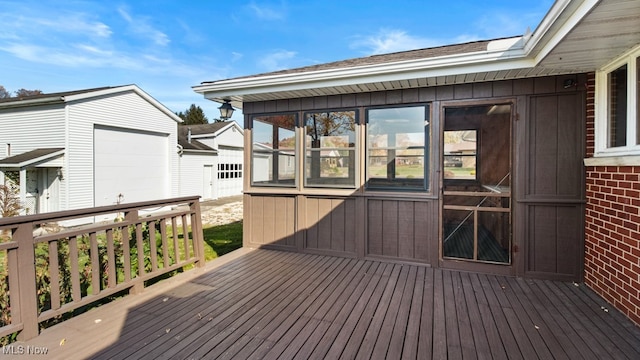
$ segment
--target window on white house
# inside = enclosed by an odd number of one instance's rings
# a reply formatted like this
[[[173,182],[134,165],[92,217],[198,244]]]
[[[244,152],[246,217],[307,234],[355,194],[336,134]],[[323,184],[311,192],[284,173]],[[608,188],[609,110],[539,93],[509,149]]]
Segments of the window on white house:
[[[634,50],[613,62],[597,75],[596,129],[596,155],[640,155],[640,46]]]

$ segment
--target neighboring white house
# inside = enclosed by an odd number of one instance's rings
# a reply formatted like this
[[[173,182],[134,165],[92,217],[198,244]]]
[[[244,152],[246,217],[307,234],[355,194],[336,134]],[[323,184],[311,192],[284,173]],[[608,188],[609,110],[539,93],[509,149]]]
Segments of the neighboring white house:
[[[178,143],[181,148],[181,154],[179,159],[180,187],[179,194],[182,196],[199,195],[204,199],[214,199],[242,194],[243,182],[243,143],[244,139],[243,130],[235,121],[206,124],[180,126],[178,132]]]
[[[173,197],[178,196],[178,172],[177,125],[182,120],[171,111],[135,85],[128,85],[18,98],[0,100],[0,184],[11,182],[19,185],[20,197],[27,213],[35,213],[82,208]]]

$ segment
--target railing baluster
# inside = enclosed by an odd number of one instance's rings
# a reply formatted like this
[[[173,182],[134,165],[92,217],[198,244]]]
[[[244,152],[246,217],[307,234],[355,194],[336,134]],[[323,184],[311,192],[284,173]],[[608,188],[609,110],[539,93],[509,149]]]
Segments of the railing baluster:
[[[157,248],[155,232],[155,228],[156,222],[151,220],[148,224],[149,234],[150,249],[151,267],[152,265],[151,271],[155,273],[158,269],[157,258]]]
[[[7,252],[8,278],[9,282],[9,289],[19,289],[18,262],[18,249],[9,249]],[[21,292],[13,290],[15,291],[9,291],[9,296],[11,315],[11,324],[15,324],[22,323],[20,293]]]
[[[180,262],[179,246],[178,239],[178,234],[177,217],[173,215],[172,220],[172,230],[173,234],[174,250],[175,258],[174,264],[176,264]]]
[[[60,308],[61,304],[60,293],[60,278],[59,273],[58,250],[58,240],[49,242],[48,250],[49,258],[49,266],[50,288],[51,304],[51,308],[55,310]]]
[[[142,234],[142,223],[138,223],[136,226],[136,242],[137,248],[138,270],[138,276],[142,277],[145,273],[144,254],[144,246]]]
[[[186,260],[190,259],[189,242],[189,233],[188,229],[187,216],[182,214],[183,239],[184,247],[185,260]]]
[[[170,266],[170,261],[168,247],[167,231],[166,226],[166,220],[164,217],[160,222],[160,230],[162,243],[162,247],[164,266],[162,267],[166,268]]]
[[[108,272],[107,287],[109,288],[113,288],[117,285],[116,264],[116,260],[114,244],[113,229],[106,230],[107,250],[107,265],[108,269],[107,274]]]
[[[77,241],[78,241],[76,236],[69,237],[69,258],[71,270],[72,297],[72,301],[80,301],[81,297],[81,292],[79,272],[78,246]]]
[[[131,255],[130,244],[129,231],[129,227],[125,226],[126,227],[120,227],[121,235],[122,239],[123,257],[124,283],[131,281]]]
[[[90,252],[91,270],[91,274],[92,294],[96,295],[100,292],[101,288],[101,276],[98,245],[97,241],[96,232],[91,232],[89,236],[90,242]]]

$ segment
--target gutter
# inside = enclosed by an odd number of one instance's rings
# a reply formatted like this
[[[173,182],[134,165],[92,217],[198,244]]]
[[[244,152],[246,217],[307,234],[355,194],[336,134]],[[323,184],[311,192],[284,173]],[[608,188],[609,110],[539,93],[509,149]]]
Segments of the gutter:
[[[34,99],[30,98],[20,99],[4,102],[0,102],[0,109],[18,108],[23,107],[27,107],[35,105],[41,105],[60,104],[65,102],[64,96],[57,96],[53,97],[47,97]]]

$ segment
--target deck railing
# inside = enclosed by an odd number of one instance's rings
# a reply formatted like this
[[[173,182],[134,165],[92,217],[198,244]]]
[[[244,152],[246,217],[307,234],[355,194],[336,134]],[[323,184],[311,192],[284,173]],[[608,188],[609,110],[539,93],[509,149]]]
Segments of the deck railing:
[[[147,281],[192,264],[199,267],[204,266],[204,245],[199,200],[197,196],[170,199],[6,218],[0,218],[0,304],[3,309],[0,320],[0,337],[18,333],[18,340],[26,340],[38,336],[41,323],[94,303],[115,294],[125,292],[133,293],[141,291]],[[88,225],[61,228],[59,225],[79,222],[92,222]],[[92,221],[106,218],[111,219],[106,221]],[[55,224],[56,231],[51,230]]]

